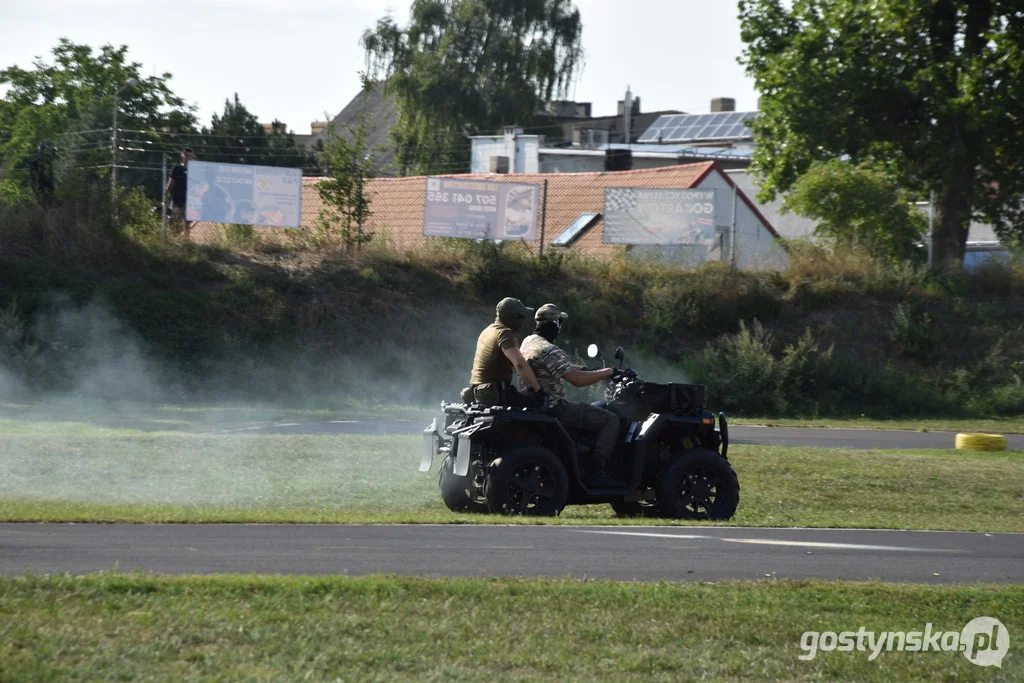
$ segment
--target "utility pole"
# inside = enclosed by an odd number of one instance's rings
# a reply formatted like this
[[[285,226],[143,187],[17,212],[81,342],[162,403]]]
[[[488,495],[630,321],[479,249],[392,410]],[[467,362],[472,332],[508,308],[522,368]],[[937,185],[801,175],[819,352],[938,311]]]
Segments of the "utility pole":
[[[166,190],[167,184],[167,156],[165,152],[162,155],[162,170],[161,193],[162,200],[161,203],[161,232],[163,244],[167,241],[166,229],[167,217],[167,194]]]

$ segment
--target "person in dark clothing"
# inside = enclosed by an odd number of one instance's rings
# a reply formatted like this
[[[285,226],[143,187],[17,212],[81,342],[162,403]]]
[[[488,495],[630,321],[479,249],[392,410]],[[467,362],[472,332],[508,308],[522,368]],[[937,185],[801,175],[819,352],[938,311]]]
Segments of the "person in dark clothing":
[[[619,418],[613,413],[590,404],[567,400],[563,380],[576,387],[587,387],[605,379],[619,376],[623,372],[610,368],[588,370],[572,363],[567,353],[554,344],[568,315],[552,303],[538,308],[535,315],[536,331],[524,340],[520,348],[521,354],[529,364],[539,385],[553,401],[552,411],[564,427],[595,433],[593,456],[596,465],[588,485],[597,488],[618,488],[627,484],[612,477],[607,473],[607,463],[613,451],[619,428]]]
[[[190,237],[191,222],[187,220],[186,213],[187,189],[188,179],[187,175],[189,161],[195,157],[192,148],[185,148],[181,153],[181,164],[175,165],[172,169],[166,190],[171,196],[171,209],[172,223],[175,227],[175,232],[181,232],[186,240]]]

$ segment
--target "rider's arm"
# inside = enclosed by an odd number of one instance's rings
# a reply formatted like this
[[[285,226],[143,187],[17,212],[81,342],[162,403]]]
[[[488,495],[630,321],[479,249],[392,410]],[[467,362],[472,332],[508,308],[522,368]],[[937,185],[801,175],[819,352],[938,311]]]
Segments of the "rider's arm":
[[[594,384],[605,378],[611,377],[613,370],[612,368],[604,368],[596,371],[580,370],[573,370],[565,374],[561,377],[576,387],[586,387]]]
[[[512,362],[520,378],[535,391],[540,391],[540,386],[531,368],[517,347],[512,346],[503,350],[504,355]]]
[[[171,193],[175,182],[175,178],[171,177],[168,181],[167,185],[165,189],[165,193]]]

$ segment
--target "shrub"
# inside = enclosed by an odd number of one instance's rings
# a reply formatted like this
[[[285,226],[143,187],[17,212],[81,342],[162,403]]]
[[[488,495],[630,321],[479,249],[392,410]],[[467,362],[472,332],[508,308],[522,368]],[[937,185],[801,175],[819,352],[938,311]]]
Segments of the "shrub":
[[[29,385],[36,380],[44,367],[43,360],[39,345],[32,337],[27,329],[15,299],[12,299],[7,307],[0,311],[0,368],[12,374],[24,384]]]
[[[827,390],[832,373],[833,347],[822,350],[809,330],[795,342],[776,350],[775,335],[756,320],[749,327],[741,321],[737,334],[724,336],[716,345],[708,345],[694,370],[700,381],[708,385],[715,405],[740,414],[784,416],[819,409],[821,391]]]
[[[931,317],[925,312],[915,313],[909,304],[901,303],[895,309],[889,332],[890,339],[896,351],[905,357],[916,360],[922,363],[931,363],[934,359],[934,349],[935,345],[934,328]]]
[[[224,238],[226,243],[230,246],[244,248],[250,247],[258,243],[258,239],[255,233],[253,226],[246,224],[228,224],[224,226]]]
[[[783,211],[792,211],[801,216],[818,220],[815,234],[835,244],[858,247],[875,256],[896,262],[919,256],[917,245],[926,231],[926,220],[911,202],[911,197],[901,190],[884,174],[868,166],[834,159],[813,165],[795,184],[783,204]]]

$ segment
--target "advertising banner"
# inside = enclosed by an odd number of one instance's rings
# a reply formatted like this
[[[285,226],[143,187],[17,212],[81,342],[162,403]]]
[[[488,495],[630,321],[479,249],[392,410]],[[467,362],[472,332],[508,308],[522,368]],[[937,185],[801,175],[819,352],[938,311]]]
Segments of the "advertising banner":
[[[301,217],[302,169],[191,161],[187,167],[188,179],[186,205],[186,220],[291,228],[299,228]]]
[[[718,244],[715,189],[692,189],[606,188],[604,200],[604,242],[610,244],[653,245],[693,245],[712,246]]]
[[[540,198],[540,186],[535,184],[508,183],[447,178],[427,178],[423,235],[428,236],[506,240],[536,241]]]

